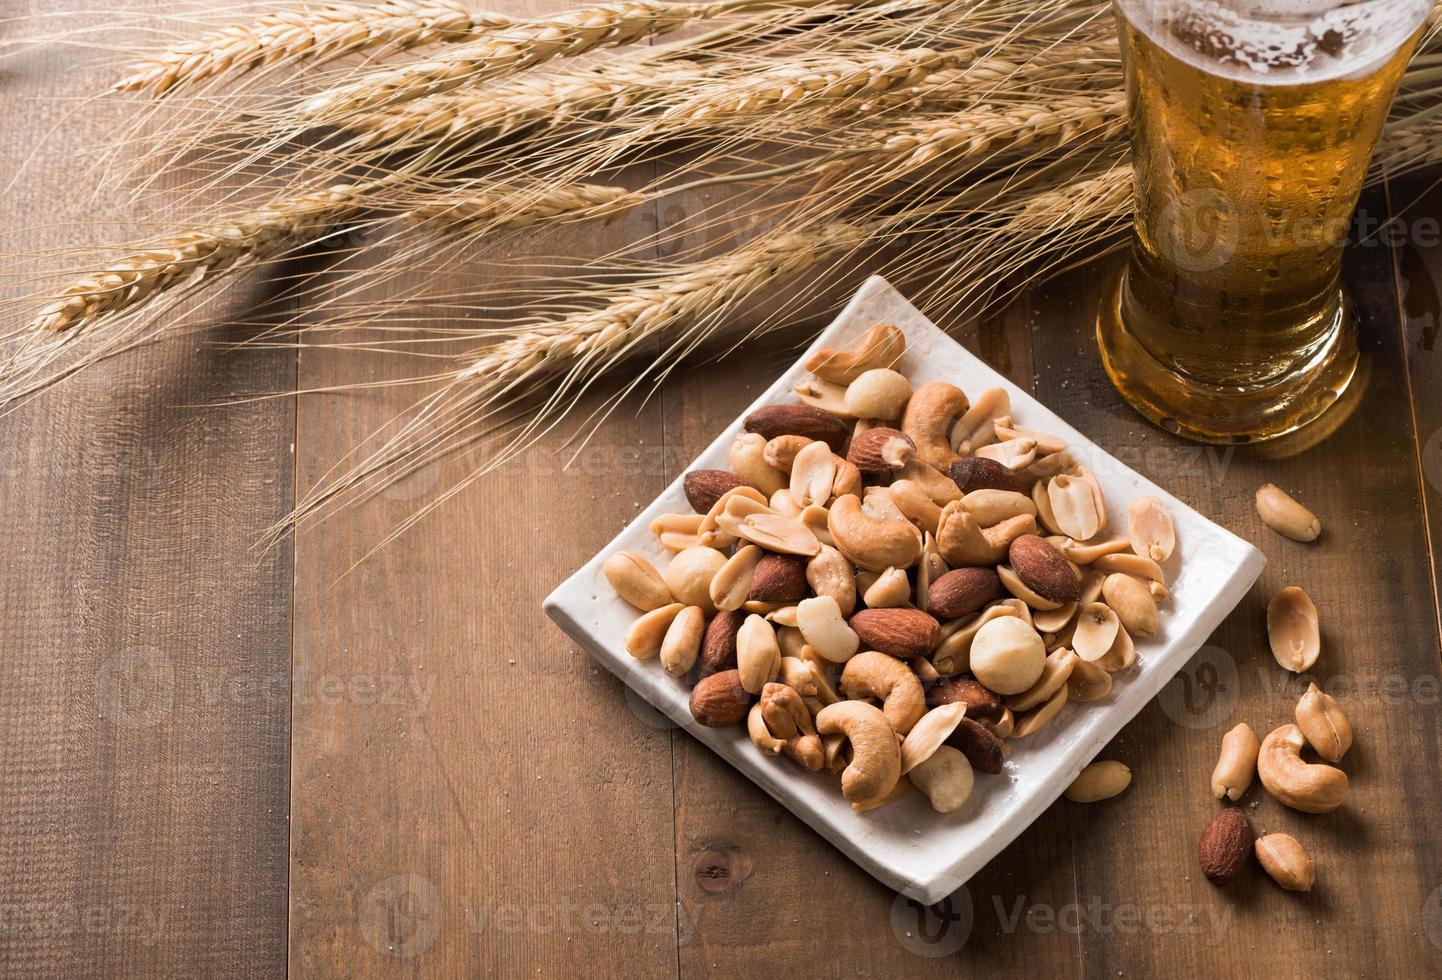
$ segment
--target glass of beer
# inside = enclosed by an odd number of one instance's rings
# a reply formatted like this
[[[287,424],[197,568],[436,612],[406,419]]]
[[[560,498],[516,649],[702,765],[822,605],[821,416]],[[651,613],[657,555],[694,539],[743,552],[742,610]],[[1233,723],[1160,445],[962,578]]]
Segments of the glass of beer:
[[[1127,78],[1135,188],[1134,239],[1129,262],[1102,303],[1096,330],[1104,364],[1117,389],[1143,415],[1170,431],[1208,443],[1242,443],[1279,436],[1307,424],[1335,402],[1351,381],[1357,366],[1356,330],[1339,275],[1341,258],[1356,202],[1391,102],[1432,3],[1419,0],[1114,0]]]

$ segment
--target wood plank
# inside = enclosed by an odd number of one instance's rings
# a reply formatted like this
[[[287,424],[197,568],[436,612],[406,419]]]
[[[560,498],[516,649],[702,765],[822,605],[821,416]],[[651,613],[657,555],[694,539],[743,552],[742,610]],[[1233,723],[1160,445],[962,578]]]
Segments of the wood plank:
[[[297,539],[291,965],[296,976],[369,975],[650,976],[676,973],[671,735],[654,714],[545,619],[539,606],[551,589],[599,550],[666,484],[660,401],[619,410],[567,471],[563,432],[549,437],[519,461],[484,477],[370,560],[345,573],[399,524],[473,472],[483,460],[469,451],[422,472]],[[297,440],[299,487],[307,490],[344,454],[409,407],[420,393],[398,389],[301,396]],[[318,351],[302,357],[302,389],[389,378],[413,367],[394,355]],[[546,239],[547,253],[573,247],[582,255],[617,246],[626,232],[623,222]],[[579,419],[600,403],[590,397],[575,407]]]
[[[1270,558],[1258,584],[1163,697],[1148,707],[1103,754],[1132,765],[1136,781],[1124,797],[1075,811],[1078,902],[1114,913],[1084,925],[1081,934],[1087,975],[1194,976],[1417,975],[1436,972],[1442,959],[1435,914],[1442,860],[1426,830],[1442,795],[1442,715],[1438,708],[1438,637],[1422,522],[1397,310],[1386,248],[1360,248],[1349,254],[1347,274],[1359,306],[1370,380],[1356,412],[1331,437],[1301,454],[1281,458],[1282,446],[1204,453],[1140,421],[1111,389],[1094,355],[1093,312],[1105,277],[1099,269],[1083,270],[1040,289],[1030,298],[1039,319],[1035,338],[1039,396],[1095,439],[1210,517],[1255,542]],[[1308,678],[1337,695],[1357,732],[1357,742],[1341,765],[1353,778],[1349,799],[1335,815],[1308,816],[1285,809],[1255,784],[1244,801],[1255,830],[1291,832],[1310,850],[1317,864],[1318,886],[1307,896],[1282,892],[1255,866],[1225,890],[1209,884],[1196,870],[1197,836],[1219,807],[1207,790],[1222,733],[1245,720],[1262,735],[1290,719]],[[1286,583],[1304,586],[1321,610],[1325,654],[1307,678],[1285,675],[1268,653],[1264,629],[1266,601]],[[1316,545],[1291,543],[1262,526],[1251,504],[1256,487],[1270,480],[1290,489],[1320,515],[1326,530]],[[1365,203],[1376,212],[1386,205],[1373,195]]]
[[[153,976],[278,976],[285,967],[291,561],[286,548],[257,556],[254,543],[290,507],[292,411],[283,401],[199,409],[237,392],[286,388],[293,380],[293,359],[284,352],[229,353],[194,341],[161,345],[115,358],[0,420],[0,519],[9,539],[0,580],[0,639],[6,678],[0,689],[0,973],[8,977]],[[166,214],[141,214],[126,200],[92,193],[81,172],[133,109],[101,103],[74,114],[74,99],[103,90],[112,75],[81,49],[50,42],[5,61],[6,138],[0,146],[0,171],[14,176],[44,139],[44,147],[0,202],[0,250],[6,254],[141,236]],[[7,40],[107,22],[99,12],[68,19],[7,21]],[[94,8],[69,2],[47,5],[47,13]],[[240,295],[224,311],[239,313]]]
[[[1378,231],[1368,247],[1379,247],[1384,240],[1392,244],[1392,259],[1397,298],[1404,324],[1404,358],[1413,414],[1413,430],[1435,592],[1442,544],[1442,367],[1435,356],[1442,323],[1442,240],[1438,216],[1442,214],[1442,189],[1434,171],[1421,171],[1388,182],[1390,223]]]
[[[1035,824],[985,870],[946,901],[928,910],[884,887],[703,746],[679,732],[676,757],[677,877],[681,907],[681,964],[683,976],[812,975],[953,976],[958,966],[989,976],[1019,961],[1014,909],[1037,902],[1061,908],[1074,900],[1069,814],[1054,809]],[[803,328],[761,338],[711,371],[690,371],[667,390],[668,440],[680,436],[680,458],[688,461],[782,372],[813,333]],[[1028,324],[1013,313],[1004,323],[960,324],[954,332],[957,338],[1023,387],[1031,388],[1032,364]],[[1079,950],[1076,937],[1058,931],[1026,938],[1025,959],[1032,973],[1068,976]]]

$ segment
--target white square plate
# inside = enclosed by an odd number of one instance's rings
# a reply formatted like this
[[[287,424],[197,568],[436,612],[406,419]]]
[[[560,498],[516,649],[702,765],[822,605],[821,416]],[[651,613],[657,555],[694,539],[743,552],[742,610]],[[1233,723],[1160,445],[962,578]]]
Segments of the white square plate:
[[[610,671],[885,884],[923,902],[934,903],[966,882],[1052,803],[1091,760],[1189,660],[1255,581],[1265,561],[1260,552],[1109,456],[1079,432],[940,331],[880,276],[869,279],[812,347],[843,347],[876,322],[894,323],[904,332],[908,346],[899,369],[915,384],[941,379],[955,384],[973,396],[993,386],[1007,389],[1017,423],[1065,437],[1071,450],[1101,481],[1112,522],[1109,530],[1125,532],[1125,511],[1132,497],[1154,493],[1168,504],[1177,530],[1178,550],[1166,564],[1172,597],[1163,605],[1160,635],[1137,641],[1138,665],[1118,675],[1111,694],[1097,702],[1068,705],[1043,733],[1012,744],[1003,775],[978,775],[971,800],[956,812],[938,815],[918,793],[873,812],[855,813],[842,797],[834,778],[806,772],[785,757],[765,757],[750,743],[743,724],[718,730],[697,725],[688,711],[689,685],[666,674],[656,659],[637,661],[624,650],[623,637],[637,612],[614,595],[601,570],[605,557],[620,548],[647,554],[662,568],[668,558],[647,527],[660,513],[690,513],[680,477],[600,553],[555,590],[543,604],[548,615]],[[742,425],[739,417],[689,467],[728,469],[729,446]],[[796,402],[790,388],[805,376],[801,358],[750,406]]]

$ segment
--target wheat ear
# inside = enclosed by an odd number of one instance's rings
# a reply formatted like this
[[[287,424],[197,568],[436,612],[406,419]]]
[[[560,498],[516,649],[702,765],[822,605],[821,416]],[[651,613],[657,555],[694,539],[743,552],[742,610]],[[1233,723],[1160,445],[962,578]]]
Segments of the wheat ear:
[[[277,10],[248,23],[229,26],[139,60],[127,68],[127,74],[113,85],[112,91],[148,91],[159,96],[175,88],[225,76],[237,76],[258,68],[301,63],[320,63],[349,54],[383,47],[393,50],[461,40],[482,29],[502,29],[514,23],[514,19],[494,14],[473,14],[455,0],[387,0],[376,5],[332,1],[318,8],[309,6]]]
[[[31,324],[38,331],[58,332],[71,330],[88,321],[140,307],[164,292],[196,278],[211,276],[244,262],[272,257],[355,215],[371,184],[342,184],[281,199],[227,221],[181,233],[170,240],[147,247],[61,289]]]
[[[446,93],[363,115],[349,124],[355,133],[348,145],[354,149],[409,147],[448,140],[498,138],[530,126],[557,127],[572,123],[594,110],[608,119],[642,103],[648,96],[668,86],[685,84],[705,71],[698,63],[682,61],[634,65],[619,61],[592,68],[578,69],[562,75],[523,76],[506,80],[480,93]]]
[[[403,216],[432,234],[449,235],[517,230],[566,221],[584,221],[613,216],[647,201],[646,195],[615,186],[584,184],[566,184],[519,189],[487,187],[467,188],[440,195],[405,211]]]
[[[729,117],[752,116],[779,108],[790,109],[804,103],[821,102],[837,108],[848,101],[863,101],[884,93],[918,85],[931,74],[949,64],[952,58],[924,47],[905,50],[880,52],[860,58],[827,59],[820,64],[778,65],[751,78],[718,80],[663,111],[658,117],[661,125],[672,123],[708,123]]]
[[[1004,152],[1065,147],[1082,141],[1114,139],[1126,134],[1126,97],[1113,93],[1054,98],[1034,105],[979,105],[934,119],[902,120],[877,131],[842,133],[846,145],[829,155],[836,157],[826,168],[856,173],[854,157],[865,157],[863,171],[871,180],[878,169],[892,172],[916,169],[943,159],[950,166]]]
[[[398,68],[369,72],[356,81],[317,94],[300,103],[298,115],[311,123],[336,122],[366,112],[449,91],[466,84],[530,68],[556,58],[573,57],[603,47],[629,44],[650,35],[671,32],[689,23],[748,7],[768,5],[776,0],[719,0],[709,3],[677,3],[658,0],[625,0],[621,2],[588,6],[550,18],[516,22],[489,36],[472,41],[434,58]],[[806,6],[805,0],[794,0],[793,6]]]
[[[630,357],[656,336],[668,335],[668,350],[658,357],[657,364],[670,364],[718,324],[740,299],[853,248],[867,237],[867,229],[857,223],[831,222],[813,230],[776,235],[640,285],[620,288],[602,308],[523,328],[521,333],[488,347],[444,378],[450,383],[425,400],[412,421],[349,471],[321,483],[275,531],[323,518],[331,506],[364,496],[411,470],[466,444],[543,387],[547,394],[543,408],[526,411],[523,427],[506,452],[467,478],[468,482],[526,447],[572,406],[597,374]],[[676,328],[685,323],[693,335],[676,340]],[[639,370],[627,391],[641,383],[647,372]]]

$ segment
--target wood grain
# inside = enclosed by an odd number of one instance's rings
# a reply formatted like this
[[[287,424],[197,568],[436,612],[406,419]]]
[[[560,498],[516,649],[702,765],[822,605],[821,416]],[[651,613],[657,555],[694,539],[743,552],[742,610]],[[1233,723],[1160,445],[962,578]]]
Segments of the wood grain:
[[[683,922],[694,922],[694,932],[680,935],[682,976],[765,975],[782,963],[809,975],[848,975],[858,971],[879,975],[950,976],[959,966],[985,974],[1002,970],[1017,955],[1005,928],[1019,902],[1063,906],[1074,901],[1069,815],[1051,810],[987,868],[947,900],[929,909],[889,891],[697,742],[681,736],[676,754],[677,877]],[[688,373],[668,394],[668,440],[679,434],[683,459],[693,457],[791,363],[811,331],[800,329],[762,339],[726,361],[718,374],[733,381],[722,386],[704,372]],[[1018,384],[1030,389],[1032,376],[1028,324],[1018,316],[1004,322],[957,324],[955,334]],[[1077,937],[1058,932],[1029,941],[1026,956],[1035,969],[1065,974],[1077,956]]]
[[[486,456],[468,451],[417,474],[296,540],[296,570],[291,967],[295,976],[662,975],[676,973],[671,734],[656,715],[545,620],[539,609],[546,594],[600,548],[664,487],[667,473],[660,401],[623,407],[574,460],[560,430],[519,461],[476,480],[421,524],[367,561],[355,564],[404,520],[479,470]],[[301,396],[297,431],[298,477],[302,493],[362,439],[406,413],[419,394],[410,388]],[[401,369],[395,355],[322,353],[301,360],[302,389],[364,382]],[[592,252],[620,244],[624,222],[547,243]],[[600,405],[594,397],[577,404],[578,418]]]
[[[572,464],[560,432],[519,462],[480,479],[379,555],[355,564],[398,523],[472,473],[482,459],[464,453],[260,555],[252,545],[332,464],[415,402],[410,389],[321,394],[221,408],[193,407],[239,392],[366,382],[393,376],[398,362],[380,354],[224,352],[197,342],[170,343],[121,356],[0,421],[0,515],[11,541],[0,583],[0,974],[46,976],[858,975],[1254,976],[1429,975],[1442,968],[1442,860],[1428,835],[1442,795],[1435,554],[1442,516],[1442,379],[1433,354],[1442,302],[1442,246],[1405,233],[1399,245],[1356,248],[1347,266],[1363,318],[1368,383],[1355,411],[1333,436],[1304,452],[1202,450],[1150,428],[1118,401],[1096,364],[1090,324],[1106,263],[1031,291],[994,323],[954,325],[961,340],[1126,462],[1265,549],[1271,562],[1258,585],[1187,669],[1103,754],[1131,764],[1137,781],[1123,797],[1091,808],[1058,803],[951,901],[929,911],[896,898],[723,763],[635,699],[540,616],[540,598],[607,540],[794,357],[806,328],[765,336],[722,364],[680,372],[654,401],[618,412]],[[1287,720],[1306,680],[1285,676],[1267,654],[1261,620],[1267,599],[1282,584],[1302,584],[1322,607],[1327,648],[1313,676],[1341,699],[1359,736],[1344,765],[1355,781],[1346,808],[1325,818],[1287,812],[1255,787],[1246,800],[1255,829],[1294,832],[1317,858],[1319,887],[1307,897],[1281,893],[1254,868],[1224,891],[1195,872],[1195,838],[1217,807],[1205,788],[1221,733],[1243,719],[1262,733]],[[47,147],[0,203],[0,247],[7,251],[135,236],[142,231],[128,202],[92,197],[75,163],[122,119],[103,105],[70,119],[67,98],[99,90],[110,75],[53,44],[5,61],[5,172],[14,172],[43,137]],[[1283,541],[1256,521],[1251,496],[1261,481],[1281,482],[1321,514],[1328,531],[1315,546]],[[555,251],[594,252],[687,217],[687,200],[637,212],[637,224],[564,230]],[[1394,185],[1391,205],[1417,217],[1442,212],[1442,198],[1422,176]],[[205,314],[241,313],[259,297],[243,290]]]
[[[115,358],[0,419],[0,522],[8,535],[0,587],[0,922],[0,973],[7,977],[278,976],[285,970],[291,563],[288,549],[258,555],[254,543],[290,507],[292,410],[284,401],[200,409],[240,392],[285,389],[293,383],[293,360],[283,352],[228,353],[194,342],[153,347]],[[110,239],[132,239],[146,232],[132,203],[92,194],[92,182],[78,179],[103,134],[116,132],[123,108],[98,106],[69,122],[74,99],[102,89],[110,76],[80,49],[51,43],[7,58],[3,77],[5,130],[0,168],[21,189],[0,196],[0,251],[5,254]],[[99,23],[94,15],[6,24],[7,37]],[[193,323],[243,310],[247,296],[191,314]],[[87,4],[47,4],[50,14]]]
[[[1141,422],[1113,392],[1092,355],[1092,312],[1105,276],[1093,268],[1037,290],[1028,300],[1045,323],[1035,335],[1039,396],[1090,436],[1214,520],[1255,542],[1270,559],[1257,585],[1174,683],[1102,753],[1133,766],[1134,788],[1111,804],[1078,810],[1075,820],[1078,900],[1086,907],[1127,911],[1139,921],[1127,930],[1099,918],[1082,930],[1087,975],[1395,975],[1434,973],[1442,963],[1442,937],[1436,918],[1442,859],[1426,842],[1427,818],[1442,791],[1442,716],[1438,710],[1438,643],[1406,391],[1389,250],[1368,247],[1351,251],[1346,269],[1361,316],[1362,342],[1370,378],[1355,412],[1331,437],[1295,456],[1287,444],[1197,454],[1198,449]],[[1341,763],[1353,782],[1343,809],[1321,818],[1289,811],[1255,785],[1243,802],[1256,832],[1291,832],[1312,852],[1319,872],[1316,890],[1302,897],[1280,891],[1256,867],[1224,890],[1210,884],[1196,871],[1196,838],[1218,807],[1207,788],[1222,733],[1245,720],[1261,735],[1291,720],[1295,701],[1311,679],[1338,697],[1357,732],[1356,745]],[[1265,641],[1265,606],[1277,588],[1302,585],[1321,609],[1325,652],[1305,677],[1288,676],[1272,660]],[[1251,503],[1256,487],[1271,480],[1291,490],[1323,517],[1324,536],[1311,546],[1285,540],[1262,526]],[[1363,201],[1375,213],[1386,206],[1379,194]],[[1365,916],[1366,929],[1348,928],[1355,916]]]

